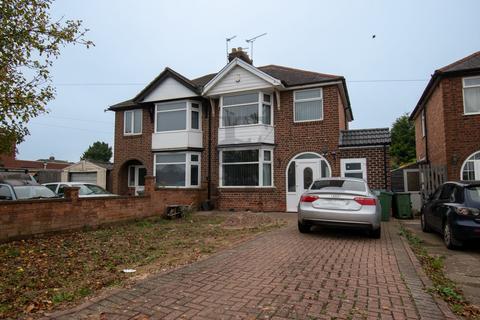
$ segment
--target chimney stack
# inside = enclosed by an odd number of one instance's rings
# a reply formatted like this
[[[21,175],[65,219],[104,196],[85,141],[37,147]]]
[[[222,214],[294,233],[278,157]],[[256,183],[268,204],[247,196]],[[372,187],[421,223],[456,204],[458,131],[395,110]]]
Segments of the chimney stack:
[[[231,54],[230,52],[228,56],[228,60],[230,63],[233,59],[238,58],[252,65],[253,63],[253,62],[245,51],[240,47],[236,48],[232,48]]]

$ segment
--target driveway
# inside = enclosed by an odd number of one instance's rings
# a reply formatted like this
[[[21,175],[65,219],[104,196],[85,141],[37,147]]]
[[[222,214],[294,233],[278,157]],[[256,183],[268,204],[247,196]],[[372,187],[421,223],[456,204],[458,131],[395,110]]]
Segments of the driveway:
[[[480,246],[473,244],[468,245],[459,250],[448,250],[444,244],[441,235],[434,233],[425,233],[421,231],[420,221],[418,220],[406,220],[402,223],[418,236],[418,237],[424,241],[424,246],[430,254],[445,256],[445,274],[462,289],[467,299],[475,305],[480,306]]]
[[[295,215],[284,215],[289,219],[288,227],[267,233],[235,247],[218,253],[204,260],[167,273],[153,275],[129,288],[121,289],[71,310],[54,314],[49,318],[62,319],[255,319],[443,319],[451,317],[448,312],[442,312],[435,301],[425,290],[402,240],[398,237],[398,226],[395,221],[383,225],[382,240],[371,239],[359,232],[320,229],[310,234],[300,234],[295,227]]]

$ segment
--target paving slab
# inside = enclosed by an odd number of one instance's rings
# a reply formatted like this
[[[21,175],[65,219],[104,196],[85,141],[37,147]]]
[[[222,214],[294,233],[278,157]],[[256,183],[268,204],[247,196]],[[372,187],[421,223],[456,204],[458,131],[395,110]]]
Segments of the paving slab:
[[[52,314],[48,319],[263,319],[442,319],[449,318],[426,291],[417,273],[408,252],[398,234],[398,226],[393,222],[382,224],[382,239],[371,239],[364,232],[318,228],[310,234],[301,234],[297,231],[294,214],[278,214],[289,219],[288,227],[261,235],[236,247],[219,252],[206,259],[167,273],[154,274],[129,288],[119,290],[73,309]]]

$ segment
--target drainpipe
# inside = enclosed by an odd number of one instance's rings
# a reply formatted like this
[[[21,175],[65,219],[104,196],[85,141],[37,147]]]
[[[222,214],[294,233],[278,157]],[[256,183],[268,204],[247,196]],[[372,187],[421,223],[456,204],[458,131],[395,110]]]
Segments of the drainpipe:
[[[424,118],[425,136],[425,159],[427,164],[429,163],[429,159],[428,144],[428,138],[427,121],[427,117],[426,106],[424,106],[424,108],[422,112],[424,112]]]
[[[210,101],[210,107],[207,112],[208,118],[208,156],[207,177],[208,175],[207,182],[207,201],[209,206],[211,206],[211,138],[212,133],[211,124],[212,124],[211,119],[212,114],[211,110],[213,106]]]
[[[387,146],[385,143],[383,146],[384,165],[384,189],[387,190],[388,184],[388,175],[387,158]]]

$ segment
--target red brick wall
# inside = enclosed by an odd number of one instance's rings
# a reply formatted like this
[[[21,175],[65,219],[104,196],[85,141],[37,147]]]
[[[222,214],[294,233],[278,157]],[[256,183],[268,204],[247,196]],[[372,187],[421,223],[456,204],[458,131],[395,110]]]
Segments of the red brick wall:
[[[464,115],[463,92],[463,88],[462,77],[454,77],[450,78],[446,78],[442,80],[444,108],[445,128],[446,159],[444,160],[447,165],[448,180],[456,180],[460,179],[461,168],[464,162],[471,154],[480,150],[480,115]]]
[[[480,139],[478,139],[480,130],[480,115],[464,115],[462,77],[448,77],[442,79],[439,84],[430,97],[426,104],[428,151],[428,160],[433,165],[438,165],[447,166],[448,180],[456,180],[460,179],[461,167],[468,156],[475,152],[480,150]],[[421,137],[420,114],[415,118],[416,137],[417,159],[420,160],[424,153],[425,145]]]
[[[115,126],[114,149],[114,164],[112,172],[112,185],[113,193],[124,195],[129,193],[127,177],[128,172],[126,166],[127,162],[134,160],[140,161],[147,168],[147,175],[153,175],[153,161],[151,144],[152,142],[153,122],[150,117],[149,111],[146,107],[144,110],[143,108],[142,135],[124,135],[124,111],[115,112]]]
[[[78,198],[78,188],[68,188],[65,199],[44,200],[0,201],[0,242],[11,239],[26,238],[32,235],[79,229],[86,226],[95,227],[106,224],[136,219],[163,214],[167,205],[175,204],[186,205],[193,205],[198,208],[201,200],[204,196],[205,190],[192,189],[172,190],[154,189],[153,178],[146,178],[146,196],[134,197],[88,198]]]
[[[386,149],[387,177],[387,187],[385,187],[384,152],[384,147],[371,148],[363,148],[341,149],[340,156],[342,159],[355,158],[366,158],[367,166],[367,179],[368,184],[371,189],[385,189],[390,190],[391,186],[391,174],[389,148]]]

